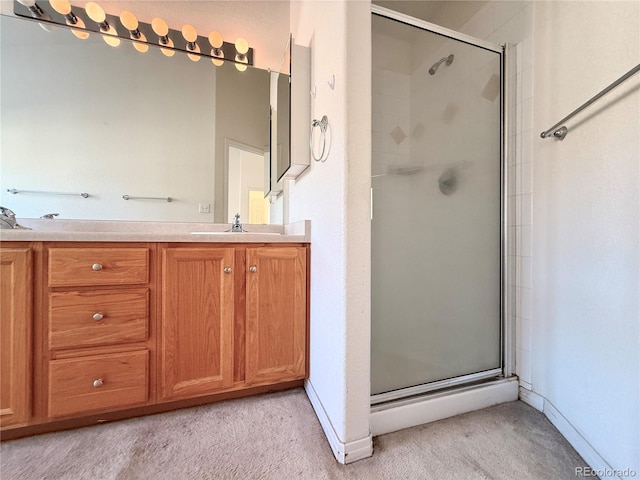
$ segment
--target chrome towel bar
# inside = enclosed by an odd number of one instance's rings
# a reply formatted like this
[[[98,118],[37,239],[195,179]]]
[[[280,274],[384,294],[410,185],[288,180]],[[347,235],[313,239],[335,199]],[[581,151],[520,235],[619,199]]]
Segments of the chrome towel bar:
[[[126,194],[121,197],[125,200],[158,200],[163,201],[170,202],[174,201],[172,197],[148,197],[134,196],[126,195]]]
[[[31,194],[53,195],[76,196],[80,196],[87,199],[90,195],[87,193],[79,193],[61,192],[39,191],[24,190],[14,189],[7,189],[7,192],[14,194],[18,194],[22,193]]]
[[[552,135],[555,139],[563,140],[568,132],[567,127],[561,125],[568,120],[605,95],[632,76],[640,71],[640,63],[632,69],[586,102],[550,128],[540,134],[541,138],[546,138]]]

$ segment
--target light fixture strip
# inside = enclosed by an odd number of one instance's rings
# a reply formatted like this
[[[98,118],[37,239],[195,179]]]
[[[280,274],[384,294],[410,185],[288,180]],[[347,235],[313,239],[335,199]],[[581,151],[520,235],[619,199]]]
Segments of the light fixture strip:
[[[105,34],[100,30],[101,26],[91,20],[82,8],[74,7],[75,17],[83,20],[86,27],[80,28],[74,24],[70,25],[65,22],[66,18],[52,9],[47,1],[41,0],[32,7],[27,7],[14,0],[14,15],[32,21],[37,21],[79,31],[100,34]],[[189,49],[186,41],[179,30],[169,29],[166,39],[172,39],[174,43],[173,47],[161,44],[158,37],[153,31],[149,23],[139,22],[138,31],[146,36],[148,44],[163,48],[182,52],[188,54],[201,56],[206,58],[218,60],[218,52],[214,56],[210,53],[212,49],[206,36],[198,35],[195,42],[200,46],[201,52],[196,52]],[[242,61],[238,62],[235,58],[238,52],[234,43],[224,41],[221,49],[224,54],[224,62],[239,63],[253,67],[254,49],[250,46]],[[118,33],[112,36],[131,42],[130,33],[121,24],[117,15],[106,14],[105,23]],[[51,20],[41,18],[34,18],[31,13],[33,9],[49,14]]]

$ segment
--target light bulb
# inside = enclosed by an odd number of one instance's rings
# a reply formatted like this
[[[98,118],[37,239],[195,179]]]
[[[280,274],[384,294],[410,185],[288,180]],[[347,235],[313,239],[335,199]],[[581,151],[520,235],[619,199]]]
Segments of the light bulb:
[[[147,42],[146,36],[138,30],[139,23],[137,19],[133,13],[128,11],[123,11],[120,15],[120,22],[129,32],[131,40],[140,40],[133,42],[133,46],[138,52],[143,53],[147,52],[149,47],[148,44],[141,42]]]
[[[187,43],[186,47],[188,51],[200,53],[200,48],[196,42],[198,36],[196,30],[193,26],[189,25],[184,25],[182,29],[182,34]],[[188,54],[187,55],[189,59],[195,62],[199,61],[201,57],[198,55]]]
[[[168,36],[169,31],[167,23],[162,19],[157,17],[152,20],[151,26],[153,30],[159,37],[160,44],[170,47],[174,48],[174,43]],[[175,53],[175,51],[167,48],[161,48],[161,52],[168,57],[172,57]]]
[[[240,62],[235,64],[237,70],[242,72],[246,70],[248,61],[246,54],[249,49],[248,42],[243,38],[241,37],[236,40],[235,45],[237,53],[235,57],[236,62]]]
[[[249,43],[243,38],[241,37],[236,40],[236,51],[241,55],[246,55],[246,54],[249,50]]]
[[[74,35],[78,38],[83,40],[89,38],[90,34],[87,32],[74,29],[71,30],[71,31],[73,35]],[[80,18],[76,18],[76,23],[74,26],[81,28],[86,28],[84,21]]]
[[[170,57],[174,56],[175,54],[175,50],[173,50],[166,48],[162,48],[161,46],[161,51],[165,56]],[[171,47],[175,47],[174,46],[173,42],[170,38],[168,43],[167,46]]]
[[[224,56],[224,51],[222,50],[223,42],[222,35],[218,32],[213,32],[209,33],[208,39],[210,44],[213,48],[211,50],[211,55],[219,59],[213,58],[211,60],[214,65],[218,67],[224,64]]]
[[[50,5],[55,11],[64,16],[65,16],[71,13],[71,6],[68,0],[49,0]]]
[[[152,21],[151,25],[154,32],[160,37],[166,37],[169,31],[167,23],[162,19],[160,18],[154,18]]]
[[[238,52],[238,55],[242,56],[242,57],[246,55],[249,50],[249,43],[243,38],[241,37],[236,40],[236,52]]]
[[[211,55],[218,58],[212,58],[211,60],[214,65],[218,67],[223,65],[224,63],[224,51],[223,53],[221,49],[219,55],[214,48],[211,51]]]
[[[197,39],[197,32],[195,28],[193,26],[189,25],[184,25],[182,28],[182,34],[185,39],[188,43],[194,43]]]
[[[113,26],[109,26],[107,31],[102,36],[104,41],[110,46],[115,47],[119,46],[121,42],[120,38],[117,37],[117,32]]]
[[[214,49],[221,49],[223,45],[223,41],[222,37],[220,33],[215,31],[210,33],[208,39],[211,45]]]
[[[137,19],[134,14],[128,11],[123,11],[120,15],[120,21],[125,28],[130,32],[135,32],[138,28],[139,23]]]
[[[134,47],[138,52],[143,53],[147,52],[149,48],[149,46],[147,43],[143,43],[134,41],[133,44]],[[141,33],[139,39],[145,42],[147,41],[145,35]]]
[[[85,10],[90,19],[99,24],[103,24],[106,19],[106,15],[103,9],[96,2],[90,2],[85,5]]]

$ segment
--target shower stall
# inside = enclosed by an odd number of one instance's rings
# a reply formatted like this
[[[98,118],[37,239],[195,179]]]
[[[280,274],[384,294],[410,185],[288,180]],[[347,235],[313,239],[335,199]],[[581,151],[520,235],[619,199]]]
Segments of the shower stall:
[[[504,216],[503,145],[504,129],[503,48],[374,6],[372,18],[372,296],[371,392],[374,405],[461,385],[480,382],[503,374],[504,259]]]

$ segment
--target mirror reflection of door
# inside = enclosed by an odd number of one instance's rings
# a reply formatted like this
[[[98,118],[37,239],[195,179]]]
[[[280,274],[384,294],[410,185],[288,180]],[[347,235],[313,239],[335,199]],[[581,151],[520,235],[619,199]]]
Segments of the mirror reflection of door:
[[[239,213],[242,222],[248,224],[268,224],[270,217],[270,207],[268,199],[264,195],[265,187],[264,154],[263,150],[236,142],[228,141],[227,153],[228,157],[227,221],[232,222],[235,214]]]

